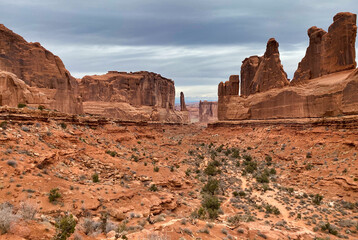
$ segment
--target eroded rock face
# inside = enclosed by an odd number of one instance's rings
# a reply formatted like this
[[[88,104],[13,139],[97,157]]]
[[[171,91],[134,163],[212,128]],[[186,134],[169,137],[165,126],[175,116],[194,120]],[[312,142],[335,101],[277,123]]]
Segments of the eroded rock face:
[[[201,101],[199,103],[199,121],[202,122],[210,122],[217,121],[218,119],[217,113],[218,111],[218,104],[217,102]]]
[[[260,92],[264,92],[271,89],[276,88],[281,88],[288,85],[289,83],[286,72],[283,69],[280,59],[279,51],[278,49],[279,45],[277,41],[273,37],[268,41],[265,54],[260,58],[256,56],[253,56],[243,61],[241,72],[242,84],[241,91],[242,89],[242,95],[246,96]]]
[[[60,58],[44,48],[38,43],[29,43],[20,36],[14,33],[3,25],[0,25],[0,70],[14,73],[18,78],[24,81],[27,85],[41,89],[46,89],[55,90],[55,101],[52,101],[49,107],[67,113],[81,113],[83,112],[81,100],[78,94],[78,86],[76,81],[66,69]]]
[[[144,71],[132,73],[110,71],[106,74],[102,75],[85,76],[79,82],[80,90],[83,101],[84,109],[85,113],[94,114],[131,121],[153,121],[170,122],[189,123],[189,115],[184,111],[182,112],[174,111],[175,91],[174,83],[172,80],[165,78],[158,74]]]
[[[102,75],[84,76],[79,82],[81,95],[84,101],[122,102],[126,102],[135,106],[154,106],[162,108],[174,109],[175,91],[174,83],[172,80],[165,78],[158,74],[144,71],[140,72],[130,73],[113,71],[109,71],[106,75]]]
[[[241,96],[248,96],[250,93],[250,86],[253,80],[261,62],[262,58],[263,57],[254,56],[250,56],[252,57],[247,58],[242,62],[241,69],[241,87],[240,85],[241,92]]]
[[[39,92],[36,88],[30,87],[23,81],[17,78],[15,74],[7,72],[0,71],[0,105],[2,106],[4,105],[12,107],[17,107],[19,103],[39,105],[49,105],[49,100],[43,93]]]
[[[186,107],[184,94],[182,91],[180,94],[180,110],[183,111],[187,111],[187,108]]]
[[[226,83],[220,82],[218,89],[218,94],[219,98],[220,96],[237,95],[238,95],[239,91],[239,75],[232,75],[231,77],[230,75],[229,81],[224,82]]]
[[[300,86],[287,86],[283,88],[275,88],[262,93],[251,95],[246,98],[238,96],[226,96],[221,99],[218,116],[220,120],[237,120],[260,119],[274,119],[297,118],[307,118],[334,117],[344,115],[353,115],[358,114],[358,98],[356,93],[358,89],[358,69],[326,75],[309,82],[300,84]]]
[[[305,56],[299,64],[291,84],[296,84],[301,83],[306,80],[315,78],[332,73],[356,68],[355,55],[355,45],[357,29],[356,22],[356,14],[346,12],[344,13],[339,13],[333,17],[333,24],[329,27],[328,32],[315,26],[308,29],[309,43]]]

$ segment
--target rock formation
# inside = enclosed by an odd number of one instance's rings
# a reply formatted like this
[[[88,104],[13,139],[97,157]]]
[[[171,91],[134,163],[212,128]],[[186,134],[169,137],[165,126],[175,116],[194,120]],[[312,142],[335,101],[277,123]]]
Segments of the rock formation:
[[[277,42],[273,39],[268,40],[266,51],[263,57],[254,56],[243,60],[241,72],[241,96],[226,94],[225,89],[226,84],[219,83],[218,120],[231,120],[297,118],[315,118],[358,114],[358,98],[355,93],[358,89],[357,70],[351,70],[356,68],[355,55],[356,15],[349,13],[338,13],[334,18],[334,22],[329,28],[328,33],[314,26],[307,31],[310,38],[310,43],[305,56],[301,62],[293,80],[290,85],[280,62]],[[304,81],[313,78],[315,81]]]
[[[1,70],[13,73],[31,87],[35,87],[51,93],[55,90],[54,101],[51,101],[51,105],[47,107],[56,109],[63,112],[70,113],[82,113],[82,105],[81,100],[78,96],[78,89],[76,80],[69,73],[60,59],[44,48],[38,43],[29,43],[20,36],[14,33],[3,25],[0,25],[0,70]]]
[[[224,82],[226,83],[220,82],[218,90],[218,94],[219,98],[220,96],[237,95],[238,95],[239,91],[239,75],[232,75],[231,77],[230,75],[229,81]]]
[[[246,96],[250,95],[250,86],[254,78],[262,59],[262,57],[254,56],[250,56],[252,57],[247,58],[242,62],[241,69],[241,84],[240,88],[241,90],[240,92],[241,96]]]
[[[267,43],[266,51],[263,57],[252,56],[244,60],[241,69],[241,96],[247,96],[259,92],[263,92],[273,88],[281,88],[289,84],[287,77],[280,60],[279,50],[278,49],[279,45],[277,41],[272,37]]]
[[[294,84],[300,83],[306,80],[316,78],[327,74],[356,68],[355,55],[355,45],[357,29],[356,22],[356,14],[349,13],[345,13],[339,13],[334,16],[333,23],[329,28],[327,32],[315,26],[308,29],[309,43],[305,56],[299,64],[291,83]]]
[[[217,102],[201,101],[199,103],[199,121],[202,122],[210,122],[217,121],[218,119],[218,114],[217,116],[218,108],[218,104]]]
[[[324,76],[305,83],[298,86],[287,86],[283,88],[275,88],[262,93],[251,95],[246,98],[238,96],[229,96],[222,98],[219,104],[219,109],[218,116],[219,120],[235,120],[258,119],[274,119],[297,118],[307,118],[332,117],[346,115],[354,115],[358,114],[358,98],[356,93],[358,89],[358,69],[345,71]]]
[[[187,111],[186,105],[185,102],[184,93],[182,92],[180,92],[180,111]]]
[[[16,75],[8,72],[0,71],[0,106],[6,105],[12,107],[17,107],[19,103],[25,103],[29,105],[35,105],[36,108],[38,105],[48,105],[49,101],[45,95],[37,90],[37,89],[33,87],[29,87],[25,82],[17,78]]]
[[[158,74],[144,71],[132,73],[109,71],[107,74],[101,75],[86,76],[79,80],[79,84],[85,113],[101,115],[108,117],[118,118],[124,120],[149,121],[177,122],[184,123],[189,123],[189,116],[187,113],[174,111],[175,91],[174,83],[172,80],[165,78]]]

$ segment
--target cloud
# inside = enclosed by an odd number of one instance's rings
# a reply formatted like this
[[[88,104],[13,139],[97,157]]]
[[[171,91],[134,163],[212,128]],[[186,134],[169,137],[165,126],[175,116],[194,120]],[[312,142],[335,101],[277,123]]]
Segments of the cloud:
[[[147,70],[159,73],[163,76],[174,80],[178,93],[183,90],[187,99],[216,99],[217,85],[220,81],[226,81],[230,75],[239,74],[242,60],[250,55],[263,55],[267,40],[273,36],[280,44],[281,61],[290,79],[304,55],[308,44],[307,29],[313,25],[327,29],[336,13],[342,11],[358,12],[358,6],[354,0],[344,0],[310,1],[306,0],[296,1],[278,0],[274,1],[260,0],[243,1],[231,0],[186,0],[178,1],[156,0],[134,0],[128,1],[108,0],[104,1],[92,0],[83,1],[77,0],[68,1],[58,0],[46,1],[42,0],[0,0],[0,14],[2,23],[29,41],[36,41],[60,57],[73,75],[79,77],[85,75],[106,73],[108,70],[133,71]]]

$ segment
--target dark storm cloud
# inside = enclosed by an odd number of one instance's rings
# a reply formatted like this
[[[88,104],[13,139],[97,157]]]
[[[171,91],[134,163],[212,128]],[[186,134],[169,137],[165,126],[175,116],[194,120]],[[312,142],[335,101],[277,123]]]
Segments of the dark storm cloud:
[[[159,0],[134,0],[130,1],[114,0],[101,1],[97,0],[78,1],[40,0],[0,0],[0,22],[22,36],[29,41],[37,41],[62,58],[67,68],[77,77],[87,74],[102,73],[112,69],[128,71],[147,70],[160,73],[164,76],[174,79],[178,90],[186,90],[186,96],[216,98],[216,83],[227,80],[230,74],[239,74],[241,62],[245,57],[252,55],[260,55],[264,53],[266,41],[271,37],[275,37],[280,43],[281,59],[285,69],[291,77],[308,44],[307,29],[313,25],[327,29],[336,13],[342,11],[358,12],[358,5],[354,0],[326,1],[253,0],[249,1],[229,0],[183,0],[179,1]]]

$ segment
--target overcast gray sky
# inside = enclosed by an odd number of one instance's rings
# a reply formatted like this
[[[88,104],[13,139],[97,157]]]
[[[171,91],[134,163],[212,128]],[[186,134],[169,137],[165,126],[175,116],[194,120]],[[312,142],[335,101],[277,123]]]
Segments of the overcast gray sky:
[[[358,13],[358,5],[356,0],[298,0],[294,1],[286,0],[219,0],[125,0],[73,0],[69,1],[59,0],[0,0],[0,22],[29,41],[38,42],[62,59],[67,69],[76,77],[92,74],[102,74],[109,70],[130,71],[146,70],[156,72],[175,81],[177,97],[180,91],[184,91],[187,101],[204,100],[215,100],[217,96],[217,86],[220,81],[225,81],[233,74],[239,74],[242,60],[250,55],[263,55],[267,40],[273,36],[280,44],[281,61],[290,79],[304,55],[308,44],[307,29],[314,25],[327,30],[337,12],[346,11]]]

